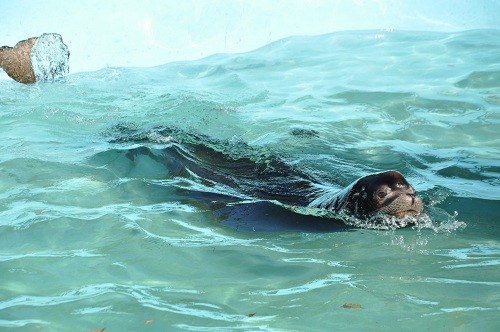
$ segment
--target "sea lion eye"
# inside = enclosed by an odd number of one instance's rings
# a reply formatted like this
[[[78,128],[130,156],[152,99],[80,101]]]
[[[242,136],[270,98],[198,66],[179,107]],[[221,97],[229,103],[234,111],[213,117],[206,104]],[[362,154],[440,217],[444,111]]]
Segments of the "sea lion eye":
[[[383,198],[388,195],[387,194],[387,193],[383,191],[381,191],[377,193],[377,195],[379,198]]]

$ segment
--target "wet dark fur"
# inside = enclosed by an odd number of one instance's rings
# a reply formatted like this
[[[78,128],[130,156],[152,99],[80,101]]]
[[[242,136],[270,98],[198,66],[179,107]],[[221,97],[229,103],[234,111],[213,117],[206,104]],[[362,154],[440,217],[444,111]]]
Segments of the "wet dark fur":
[[[356,181],[342,191],[334,192],[321,192],[317,179],[301,169],[297,169],[264,150],[257,150],[242,142],[221,142],[207,137],[169,128],[156,128],[144,131],[123,127],[114,130],[111,141],[117,143],[131,142],[140,143],[149,143],[160,138],[169,142],[162,150],[160,154],[155,154],[145,147],[136,148],[128,151],[127,156],[131,161],[139,155],[147,155],[166,166],[176,176],[186,177],[190,174],[195,174],[207,185],[223,184],[243,194],[257,199],[277,201],[285,205],[325,209],[333,212],[346,211],[360,218],[376,212],[397,216],[404,216],[406,209],[418,214],[422,209],[422,205],[414,190],[399,172],[391,171],[369,175]]]

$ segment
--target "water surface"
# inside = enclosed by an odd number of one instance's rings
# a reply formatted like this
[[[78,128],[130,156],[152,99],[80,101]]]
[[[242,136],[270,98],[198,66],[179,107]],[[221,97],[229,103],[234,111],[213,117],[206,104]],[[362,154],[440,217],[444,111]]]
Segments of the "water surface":
[[[426,330],[496,331],[499,327],[500,295],[499,159],[500,81],[500,31],[480,30],[457,33],[355,31],[318,36],[287,38],[246,54],[216,55],[197,61],[172,63],[152,68],[106,68],[96,72],[73,74],[58,82],[25,85],[0,80],[0,329],[22,331],[55,331],[105,329],[109,331],[181,331]],[[253,231],[252,224],[299,223],[309,220],[286,210],[253,210],[243,215],[244,230],[226,223],[196,197],[220,199],[224,195],[239,195],[224,186],[208,186],[192,178],[172,176],[163,163],[139,155],[133,160],[125,156],[136,148],[158,154],[172,142],[169,137],[154,134],[158,125],[220,141],[228,153],[251,149],[260,155],[279,156],[284,162],[340,188],[366,174],[389,169],[400,170],[425,200],[430,225],[386,231],[358,228],[345,231],[318,232],[281,228],[277,231]],[[114,129],[124,124],[149,133],[149,142],[113,142]]]

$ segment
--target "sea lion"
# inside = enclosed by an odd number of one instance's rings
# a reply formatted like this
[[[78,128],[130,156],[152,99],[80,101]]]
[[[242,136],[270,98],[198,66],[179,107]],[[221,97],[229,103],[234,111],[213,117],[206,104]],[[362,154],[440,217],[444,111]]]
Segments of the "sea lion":
[[[241,141],[232,142],[216,140],[206,136],[169,128],[156,128],[144,131],[123,127],[117,128],[118,136],[114,132],[112,142],[157,143],[167,143],[167,147],[157,150],[143,146],[129,150],[126,155],[128,159],[134,162],[143,155],[166,166],[171,177],[187,177],[194,176],[206,186],[225,186],[232,189],[248,198],[277,203],[281,206],[302,214],[331,217],[344,213],[360,218],[369,218],[375,215],[385,215],[398,218],[419,215],[423,210],[423,205],[415,190],[399,172],[390,170],[365,176],[355,181],[340,191],[328,186],[305,169],[288,164],[284,160],[264,149],[254,148]]]
[[[267,155],[264,160],[258,158],[253,160],[247,157],[232,157],[203,144],[184,144],[178,147],[186,157],[185,163],[189,169],[206,179],[227,185],[254,198],[277,201],[282,204],[292,207],[304,207],[325,210],[330,214],[346,212],[359,218],[369,217],[375,214],[384,214],[400,218],[410,215],[417,215],[423,211],[423,205],[415,190],[399,172],[393,170],[367,175],[355,181],[342,190],[322,189],[323,185],[317,179],[303,171],[287,164],[277,156]]]
[[[336,212],[347,211],[352,214],[359,217],[365,217],[378,213],[401,218],[410,215],[417,215],[421,213],[423,209],[422,200],[417,195],[415,190],[399,172],[391,170],[379,173],[371,174],[360,178],[344,189],[335,193],[327,192],[320,195],[307,205],[308,207],[319,208]]]

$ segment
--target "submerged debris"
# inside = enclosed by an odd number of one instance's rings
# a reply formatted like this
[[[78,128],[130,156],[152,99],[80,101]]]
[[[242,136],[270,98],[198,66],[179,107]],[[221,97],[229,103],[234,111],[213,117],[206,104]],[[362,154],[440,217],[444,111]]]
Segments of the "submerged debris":
[[[342,308],[347,309],[360,309],[363,307],[359,304],[351,303],[346,303],[342,305]]]

